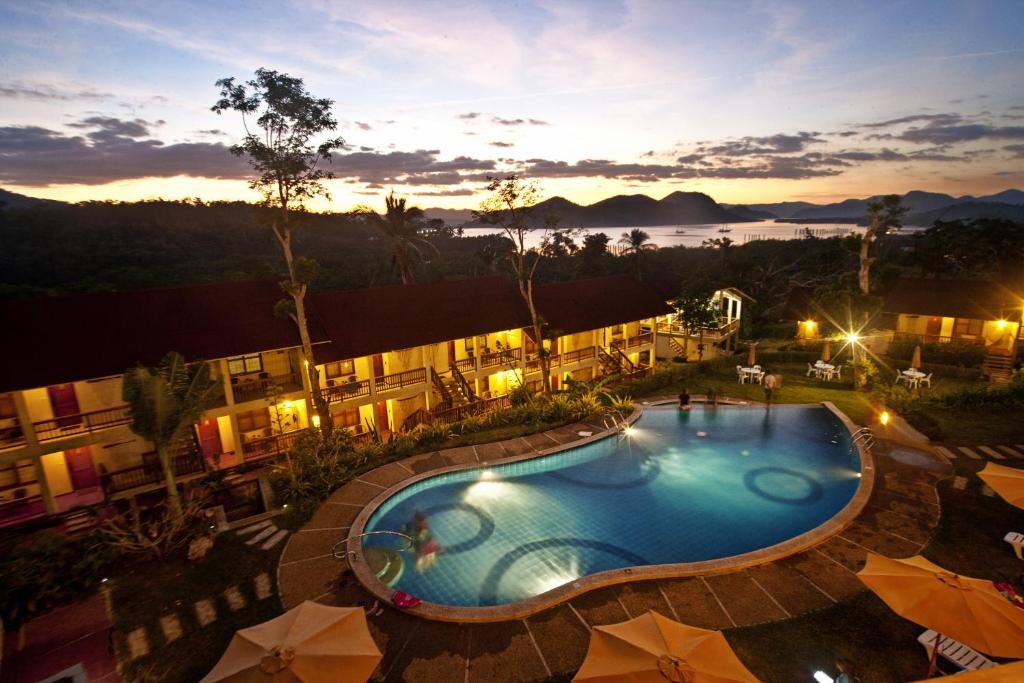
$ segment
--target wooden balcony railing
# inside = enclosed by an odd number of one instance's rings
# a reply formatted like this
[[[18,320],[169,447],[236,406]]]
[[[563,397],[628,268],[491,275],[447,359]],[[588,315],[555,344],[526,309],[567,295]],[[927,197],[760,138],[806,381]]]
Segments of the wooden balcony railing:
[[[34,430],[39,441],[48,441],[101,430],[130,422],[129,408],[126,404],[117,407],[66,416],[32,423]]]
[[[561,365],[567,365],[579,362],[583,360],[591,359],[596,356],[596,347],[592,346],[578,349],[561,354]]]
[[[249,461],[276,456],[289,450],[305,430],[298,430],[291,432],[252,440],[244,443],[243,448],[244,460]]]
[[[739,319],[732,320],[731,322],[723,318],[716,327],[705,328],[703,332],[705,339],[713,342],[724,338],[734,333],[739,329],[740,323]],[[658,332],[696,337],[700,334],[699,330],[690,331],[686,329],[677,322],[669,323],[662,322],[657,324]]]
[[[6,428],[0,429],[0,450],[4,449],[24,446],[26,443],[22,429],[18,425]]]
[[[645,333],[642,333],[637,336],[614,340],[610,343],[612,347],[621,349],[624,348],[633,348],[652,343],[653,339],[653,334],[649,332]]]
[[[421,422],[434,425],[450,425],[466,419],[471,416],[484,415],[497,410],[510,407],[511,403],[507,396],[500,396],[489,399],[477,401],[464,405],[439,410],[423,411],[419,415]]]
[[[461,372],[465,373],[468,372],[472,372],[476,370],[476,358],[468,358],[464,359],[456,360],[451,364]]]
[[[232,387],[234,398],[236,403],[268,398],[267,391],[274,384],[286,393],[302,390],[302,379],[294,372],[289,374],[255,378],[243,381],[239,380],[236,384],[233,379]]]
[[[427,377],[425,368],[417,368],[415,369],[396,373],[375,378],[374,383],[376,392],[383,392],[398,389],[407,386],[426,382]]]
[[[367,396],[370,394],[370,380],[365,380],[351,381],[341,380],[333,386],[327,387],[324,391],[324,395],[329,404],[336,403],[355,398]]]
[[[111,494],[142,486],[151,485],[164,482],[164,470],[158,460],[151,463],[113,471],[102,474],[100,478],[102,487],[107,494]],[[180,477],[205,471],[204,459],[199,452],[177,456],[172,461],[172,468],[175,476]]]
[[[893,340],[903,340],[916,341],[920,343],[952,343],[983,346],[987,345],[987,341],[984,337],[978,336],[965,337],[961,336],[946,336],[923,334],[904,332],[895,332],[893,336]]]
[[[480,359],[480,367],[485,368],[494,366],[514,363],[522,358],[522,348],[512,348],[490,353],[481,354]]]

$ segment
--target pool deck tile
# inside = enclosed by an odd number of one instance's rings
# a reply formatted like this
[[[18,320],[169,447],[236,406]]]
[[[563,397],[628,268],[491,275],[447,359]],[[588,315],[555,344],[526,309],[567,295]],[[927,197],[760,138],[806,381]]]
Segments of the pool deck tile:
[[[424,622],[410,636],[391,662],[389,668],[380,667],[386,681],[403,681],[407,683],[435,683],[443,681],[465,681],[469,641],[470,625],[441,622]]]
[[[508,681],[541,681],[548,678],[546,664],[541,659],[541,655],[534,643],[535,634],[531,635],[523,621],[511,621],[472,625],[468,640],[469,664],[467,681],[484,683]]]
[[[903,538],[920,546],[925,545],[931,536],[931,530],[923,527],[920,523],[901,514],[869,505],[860,518],[864,521],[873,522],[876,527],[887,533]]]
[[[809,584],[799,572],[776,563],[770,563],[750,568],[747,573],[755,580],[792,616],[830,606],[832,602],[819,591]]]
[[[336,590],[338,578],[345,564],[331,556],[279,566],[278,584],[282,602],[286,610],[294,607],[306,600],[315,600]]]
[[[640,581],[619,586],[619,600],[632,619],[638,617],[650,610],[654,610],[667,617],[672,618],[672,610],[661,591],[657,581]]]
[[[531,616],[526,619],[530,629],[545,660],[553,673],[571,672],[578,669],[585,657],[590,637],[589,630],[567,604],[562,604],[553,608]]]
[[[737,626],[745,626],[782,619],[787,616],[757,584],[746,572],[734,572],[734,573],[705,576],[705,580],[723,603],[730,616]]]
[[[939,508],[935,506],[917,504],[904,498],[885,491],[875,492],[869,503],[869,506],[890,511],[913,521],[919,525],[929,529],[937,524],[939,517]]]
[[[589,426],[581,425],[571,425],[546,432],[552,439],[560,444],[570,444],[581,439],[578,433],[580,431],[590,431]]]
[[[519,438],[502,441],[501,444],[506,453],[506,457],[510,457],[522,455],[528,453],[535,452],[535,449],[526,441]]]
[[[285,551],[281,559],[281,564],[286,566],[292,562],[301,561],[328,554],[332,551],[334,544],[346,538],[348,534],[347,529],[328,529],[324,530],[310,530],[294,534],[290,537]],[[342,563],[338,561],[339,569]]]
[[[345,503],[355,505],[364,505],[381,493],[381,489],[377,486],[357,479],[348,483],[341,487],[328,497],[328,502],[335,503]]]
[[[703,628],[714,629],[726,628],[732,625],[715,596],[708,589],[700,577],[688,577],[676,579],[659,580],[662,591],[674,608],[680,620],[685,623]]]
[[[800,573],[818,589],[837,602],[853,596],[866,589],[852,571],[815,549],[814,549],[777,561],[783,566],[791,568]]]
[[[444,467],[449,466],[443,457],[437,450],[432,452],[415,455],[400,461],[400,463],[415,474],[420,474]]]
[[[464,446],[462,447],[447,449],[441,454],[449,465],[475,465],[479,462],[475,451],[472,446]]]
[[[397,463],[389,463],[364,474],[360,475],[359,479],[368,482],[387,488],[407,479],[410,475],[408,470],[405,469]]]
[[[537,452],[553,448],[559,445],[555,440],[549,437],[544,432],[532,434],[520,438],[531,446]]]
[[[874,552],[895,558],[909,557],[918,553],[921,545],[893,535],[873,525],[860,521],[855,521],[840,533],[841,537]]]
[[[610,624],[627,620],[629,616],[623,606],[618,599],[618,586],[612,586],[594,590],[571,599],[570,603],[590,626]]]
[[[503,447],[503,442],[494,442],[485,444],[479,444],[475,446],[477,456],[482,463],[505,458],[510,455]]]
[[[359,514],[360,510],[358,506],[346,504],[324,504],[314,513],[309,522],[304,526],[303,530],[338,528],[341,527],[349,527]]]
[[[835,536],[816,546],[816,549],[830,559],[843,566],[851,572],[858,572],[866,563],[867,551],[862,547],[840,536]]]

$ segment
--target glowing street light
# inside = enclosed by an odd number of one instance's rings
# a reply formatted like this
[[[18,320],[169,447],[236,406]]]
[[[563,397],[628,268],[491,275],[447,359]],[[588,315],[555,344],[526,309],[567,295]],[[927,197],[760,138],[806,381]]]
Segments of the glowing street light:
[[[887,411],[883,411],[880,415],[879,419],[880,423],[884,426],[889,424],[890,418],[890,413]]]
[[[1004,319],[1000,319],[996,321],[996,327],[1000,330],[1004,330],[1008,323],[1008,321]]]
[[[856,344],[860,339],[859,335],[855,332],[851,332],[847,334],[846,339],[850,344]]]

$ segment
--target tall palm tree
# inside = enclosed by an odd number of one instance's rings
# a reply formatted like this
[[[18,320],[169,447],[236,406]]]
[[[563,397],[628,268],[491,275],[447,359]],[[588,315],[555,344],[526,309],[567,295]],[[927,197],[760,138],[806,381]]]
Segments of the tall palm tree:
[[[399,271],[403,284],[410,284],[415,282],[412,266],[415,260],[428,261],[439,253],[436,246],[419,233],[425,217],[422,210],[417,207],[406,207],[406,198],[397,198],[392,190],[385,199],[386,210],[383,216],[374,212],[367,212],[368,221],[389,241],[392,254],[392,263]]]
[[[185,430],[198,420],[217,383],[211,378],[208,363],[202,362],[188,364],[180,354],[172,352],[167,354],[157,367],[152,368],[139,365],[126,371],[123,378],[123,398],[128,405],[131,419],[130,430],[154,444],[164,471],[169,507],[175,518],[182,515],[172,462],[172,445]]]
[[[643,254],[648,251],[654,250],[658,247],[650,241],[650,234],[638,228],[634,228],[627,233],[623,233],[618,241],[619,244],[625,246],[624,254],[632,255],[634,262],[635,274],[638,279],[642,279],[642,273],[641,266]]]

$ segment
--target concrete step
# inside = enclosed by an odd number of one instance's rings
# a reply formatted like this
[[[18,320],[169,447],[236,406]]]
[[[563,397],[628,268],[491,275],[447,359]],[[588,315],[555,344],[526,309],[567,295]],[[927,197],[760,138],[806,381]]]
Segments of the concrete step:
[[[1012,447],[1008,446],[997,446],[998,449],[1011,456],[1018,459],[1024,459],[1024,453]]]
[[[247,535],[263,529],[272,523],[270,520],[264,520],[257,523],[247,526],[236,531],[237,535]]]
[[[947,448],[943,446],[934,446],[935,450],[939,452],[942,455],[951,460],[955,459],[958,457],[954,452]]]
[[[1000,460],[1004,460],[1006,457],[993,449],[987,446],[982,445],[977,447],[980,451],[988,455],[994,459]]]
[[[277,532],[261,545],[261,549],[265,550],[269,550],[281,542],[284,538],[288,536],[290,532],[286,529],[279,529]]]
[[[980,460],[983,458],[976,452],[968,447],[961,446],[957,449],[969,458],[976,460]]]
[[[246,545],[252,546],[266,539],[279,530],[275,525],[269,525],[246,542]]]

